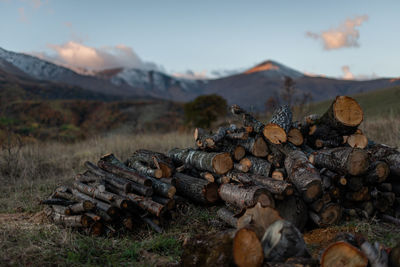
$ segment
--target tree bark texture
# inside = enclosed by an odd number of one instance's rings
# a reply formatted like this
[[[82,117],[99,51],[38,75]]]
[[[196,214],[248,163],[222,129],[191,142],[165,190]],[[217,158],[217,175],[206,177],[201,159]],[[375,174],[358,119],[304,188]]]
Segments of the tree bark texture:
[[[137,183],[142,184],[147,186],[151,186],[152,183],[150,179],[148,179],[139,174],[134,170],[128,167],[121,162],[112,154],[108,154],[103,156],[102,156],[98,164],[99,167],[118,176],[120,176],[131,180]]]
[[[213,203],[217,201],[219,197],[218,196],[218,185],[215,183],[211,183],[205,180],[199,179],[180,173],[175,173],[177,194],[178,193],[196,202],[206,204]]]
[[[175,170],[175,168],[171,158],[167,157],[165,154],[149,150],[143,149],[138,149],[132,156],[128,158],[127,163],[138,160],[153,169],[161,169],[162,171],[162,177],[168,178],[171,177]]]
[[[222,184],[219,189],[219,195],[222,200],[235,206],[240,208],[244,208],[255,205],[258,201],[264,206],[269,206],[274,207],[275,203],[273,198],[269,192],[265,188],[258,186],[243,186],[231,184]]]
[[[286,157],[285,162],[285,168],[288,175],[289,179],[293,184],[306,202],[311,202],[315,200],[321,196],[322,190],[322,185],[320,176],[318,171],[309,161],[304,153],[300,151],[293,151]]]
[[[272,167],[272,164],[268,161],[267,160],[251,156],[246,156],[248,157],[243,158],[240,163],[249,167],[249,172],[255,174],[266,176],[270,176]]]
[[[268,124],[264,127],[263,134],[271,143],[275,144],[279,144],[287,142],[287,135],[290,129],[292,122],[292,113],[288,105],[284,105],[275,110],[271,119]]]
[[[190,149],[182,149],[176,148],[169,151],[168,154],[174,161],[178,163],[192,166],[200,170],[214,172],[217,174],[224,174],[233,168],[233,162],[231,157],[229,153],[221,153],[207,152]]]
[[[364,174],[368,170],[369,166],[369,161],[367,152],[365,150],[349,148],[350,147],[336,147],[338,148],[326,149],[316,151],[309,156],[311,163],[320,168],[326,168],[332,171],[340,173],[353,175],[355,176]]]
[[[353,98],[346,96],[338,96],[334,101],[326,112],[316,123],[318,125],[326,125],[335,130],[341,135],[350,135],[354,133],[363,120],[363,112],[361,108],[357,102]]]
[[[243,122],[244,126],[247,126],[252,127],[253,131],[256,133],[262,133],[262,132],[264,128],[264,124],[259,121],[256,119],[250,114],[237,105],[233,105],[232,104],[231,109],[232,114],[237,115],[242,115]]]
[[[266,231],[264,235],[261,240],[264,251],[264,256],[267,261],[278,262],[282,262],[291,257],[309,257],[309,253],[308,251],[302,235],[298,229],[294,225],[288,221],[284,220],[278,220],[271,225]]]

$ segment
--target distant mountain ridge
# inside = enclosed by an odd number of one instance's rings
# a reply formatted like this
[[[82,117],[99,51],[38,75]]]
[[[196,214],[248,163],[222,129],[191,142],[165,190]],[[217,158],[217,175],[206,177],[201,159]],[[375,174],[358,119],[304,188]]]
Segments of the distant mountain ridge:
[[[247,107],[262,110],[267,99],[273,96],[279,96],[285,77],[291,77],[295,82],[298,89],[298,94],[310,93],[315,101],[328,99],[340,94],[351,94],[399,85],[400,80],[394,79],[378,79],[366,81],[343,80],[330,78],[308,76],[298,71],[272,60],[265,61],[241,73],[217,79],[188,79],[177,77],[153,70],[149,71],[131,68],[118,68],[92,72],[92,75],[83,75],[69,69],[26,54],[11,52],[0,48],[0,69],[3,73],[7,73],[20,77],[28,78],[31,84],[35,79],[39,85],[44,82],[51,82],[53,87],[56,83],[66,89],[65,85],[85,90],[85,99],[92,93],[97,100],[99,95],[115,99],[120,98],[127,99],[150,98],[166,99],[176,101],[189,101],[202,94],[217,94],[222,96],[231,104],[235,103]]]

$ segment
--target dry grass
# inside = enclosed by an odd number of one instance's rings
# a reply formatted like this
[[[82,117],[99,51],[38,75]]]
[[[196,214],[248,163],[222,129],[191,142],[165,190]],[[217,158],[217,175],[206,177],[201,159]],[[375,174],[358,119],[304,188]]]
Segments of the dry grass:
[[[188,134],[170,133],[166,134],[110,135],[108,136],[95,138],[74,144],[50,143],[39,143],[27,146],[21,148],[15,147],[10,150],[4,150],[0,152],[0,181],[2,185],[0,188],[0,212],[31,211],[35,211],[39,210],[38,201],[48,195],[57,186],[73,179],[74,175],[83,170],[83,163],[88,160],[95,162],[103,155],[107,153],[113,153],[119,158],[124,160],[137,149],[142,148],[163,152],[175,147],[187,147],[193,145],[192,136]]]
[[[68,229],[63,229],[47,223],[36,223],[26,219],[31,217],[33,212],[38,212],[41,208],[38,204],[40,199],[46,198],[57,185],[70,182],[75,174],[83,171],[83,163],[87,160],[96,162],[101,155],[112,152],[119,158],[124,160],[134,151],[139,148],[144,148],[164,152],[173,147],[187,147],[193,145],[192,134],[167,133],[169,134],[134,135],[118,134],[95,138],[74,144],[50,143],[34,144],[17,149],[5,150],[0,152],[0,241],[0,265],[31,265],[35,266],[64,265],[72,266],[81,265],[124,265],[131,266],[176,263],[181,252],[182,241],[187,237],[196,233],[204,233],[217,230],[223,227],[215,218],[216,207],[206,208],[190,205],[188,213],[175,220],[164,234],[155,234],[145,226],[137,229],[131,234],[122,233],[121,237],[107,238],[92,238]],[[368,119],[363,123],[362,128],[369,138],[378,142],[396,146],[400,145],[399,139],[400,119],[393,115],[382,119]],[[382,234],[378,225],[363,223],[359,227],[363,226],[370,236],[375,233]],[[14,218],[8,213],[19,213],[26,212],[23,218]]]

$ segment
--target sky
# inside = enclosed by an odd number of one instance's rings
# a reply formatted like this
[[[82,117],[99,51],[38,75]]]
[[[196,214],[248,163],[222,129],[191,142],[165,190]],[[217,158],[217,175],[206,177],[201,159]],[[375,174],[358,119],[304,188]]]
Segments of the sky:
[[[0,47],[11,51],[27,53],[73,68],[102,69],[121,66],[160,70],[179,76],[211,77],[242,71],[268,59],[274,60],[302,72],[312,75],[320,75],[350,79],[364,79],[380,77],[400,77],[400,1],[347,0],[325,1],[292,1],[286,0],[276,1],[198,0],[121,1],[81,0],[0,0]]]

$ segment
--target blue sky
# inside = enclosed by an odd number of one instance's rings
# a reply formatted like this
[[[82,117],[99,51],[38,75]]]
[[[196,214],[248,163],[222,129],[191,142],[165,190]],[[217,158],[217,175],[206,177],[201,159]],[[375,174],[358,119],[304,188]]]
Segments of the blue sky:
[[[12,0],[0,0],[0,47],[17,52],[33,53],[61,64],[78,64],[74,67],[103,68],[123,64],[134,67],[153,68],[161,68],[170,73],[183,73],[190,70],[199,74],[209,73],[214,70],[234,70],[246,68],[267,59],[272,59],[300,71],[337,77],[344,75],[343,70],[347,71],[348,78],[367,77],[400,77],[400,33],[400,1],[222,1],[176,1],[170,0],[150,1],[98,1]],[[80,56],[79,60],[69,53]]]

